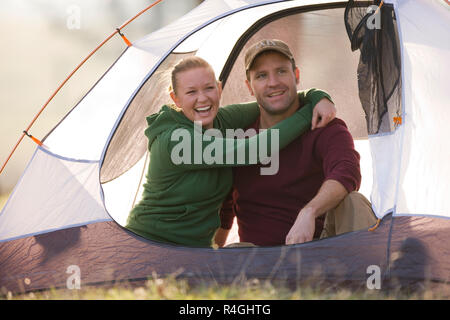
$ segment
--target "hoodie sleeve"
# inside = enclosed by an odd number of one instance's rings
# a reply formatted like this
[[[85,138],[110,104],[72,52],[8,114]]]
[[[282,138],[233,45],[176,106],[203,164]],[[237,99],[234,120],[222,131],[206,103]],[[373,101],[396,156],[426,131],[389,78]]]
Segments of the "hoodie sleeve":
[[[159,143],[160,147],[157,152],[167,158],[161,159],[181,170],[196,169],[206,169],[214,167],[227,167],[248,165],[252,165],[258,163],[266,163],[263,161],[272,156],[310,128],[313,107],[308,103],[288,118],[280,122],[276,125],[266,130],[261,130],[259,134],[256,134],[245,139],[235,139],[235,137],[227,136],[223,137],[221,131],[217,129],[210,129],[203,132],[201,126],[185,126],[174,128],[161,134]]]
[[[223,130],[224,129],[235,129],[246,128],[253,124],[258,118],[260,114],[259,105],[255,102],[248,102],[250,103],[235,104],[229,105],[219,108],[216,118],[218,122],[218,127]]]
[[[322,90],[321,90],[313,88],[307,90],[301,91],[298,92],[299,102],[300,100],[300,105],[310,104],[314,107],[318,102],[324,98],[326,98],[331,102],[333,102],[330,95],[326,92]]]
[[[233,129],[246,128],[252,125],[258,118],[260,114],[259,105],[255,102],[248,102],[250,103],[235,104],[229,105],[219,108],[217,118],[220,129]],[[313,88],[306,90],[297,92],[301,107],[302,105],[310,104],[314,107],[321,99],[326,98],[332,102],[330,95],[324,91]]]

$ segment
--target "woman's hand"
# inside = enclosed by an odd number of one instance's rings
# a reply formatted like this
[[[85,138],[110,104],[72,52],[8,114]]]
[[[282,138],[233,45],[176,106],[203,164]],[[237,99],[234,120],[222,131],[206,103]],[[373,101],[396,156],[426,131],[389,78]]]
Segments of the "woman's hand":
[[[322,98],[316,105],[313,110],[312,123],[311,131],[312,130],[324,127],[331,121],[336,117],[336,108],[332,102],[326,98]]]

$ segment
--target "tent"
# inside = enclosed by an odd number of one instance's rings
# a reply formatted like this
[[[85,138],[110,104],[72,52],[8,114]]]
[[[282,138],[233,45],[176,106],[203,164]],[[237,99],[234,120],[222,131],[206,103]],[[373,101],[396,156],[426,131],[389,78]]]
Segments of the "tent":
[[[293,284],[318,283],[366,288],[378,269],[382,287],[421,285],[425,283],[445,285],[450,278],[450,204],[446,199],[450,177],[450,167],[446,162],[450,157],[450,118],[446,96],[450,75],[450,35],[450,6],[443,0],[336,1],[326,0],[265,1],[257,0],[207,0],[177,21],[131,44],[77,105],[42,140],[0,215],[0,289],[14,292],[68,287],[76,269],[80,286],[97,285],[121,281],[140,282],[155,274],[163,276],[175,273],[187,279],[228,283],[243,278],[269,279]],[[157,111],[167,101],[168,69],[185,56],[198,55],[210,62],[224,86],[222,104],[251,100],[243,84],[243,54],[248,46],[262,38],[278,38],[290,43],[301,69],[301,88],[318,87],[330,92],[338,108],[338,117],[345,120],[363,157],[363,180],[380,225],[373,230],[361,230],[318,241],[289,246],[211,249],[174,246],[144,239],[122,227],[129,210],[139,199],[148,157],[144,135],[145,117]]]

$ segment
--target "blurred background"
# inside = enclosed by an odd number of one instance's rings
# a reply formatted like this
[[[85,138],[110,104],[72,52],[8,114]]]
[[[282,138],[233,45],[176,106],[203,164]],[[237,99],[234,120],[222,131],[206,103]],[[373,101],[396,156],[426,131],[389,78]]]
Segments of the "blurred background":
[[[1,0],[0,7],[0,166],[3,164],[22,133],[56,88],[89,53],[118,27],[140,11],[155,1],[153,0]],[[31,129],[29,133],[41,140],[85,94],[116,60],[127,46],[117,34],[85,63],[52,101]],[[131,42],[135,41],[157,29],[170,23],[200,4],[203,0],[164,0],[125,28],[123,32]],[[0,176],[0,210],[25,168],[36,147],[33,141],[25,137]]]

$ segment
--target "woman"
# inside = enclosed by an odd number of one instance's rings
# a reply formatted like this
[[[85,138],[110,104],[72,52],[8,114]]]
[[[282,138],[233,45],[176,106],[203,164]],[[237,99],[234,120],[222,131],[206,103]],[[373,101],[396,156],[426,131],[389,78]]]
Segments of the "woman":
[[[249,160],[249,152],[253,150],[258,141],[266,141],[266,150],[271,150],[273,129],[278,129],[280,150],[309,128],[313,106],[324,97],[329,97],[326,93],[319,91],[299,92],[299,98],[302,104],[308,103],[292,116],[273,127],[248,139],[228,139],[203,135],[207,129],[218,129],[224,138],[226,129],[246,128],[256,121],[259,115],[259,108],[257,103],[231,105],[219,109],[222,87],[216,80],[212,67],[200,57],[189,57],[176,65],[172,72],[172,86],[173,90],[170,95],[176,106],[163,106],[159,112],[147,118],[148,126],[145,133],[149,140],[150,162],[142,199],[131,211],[127,223],[127,228],[148,239],[167,243],[198,247],[211,247],[215,233],[220,225],[219,210],[224,199],[232,187],[232,174],[231,167],[236,164],[235,159],[244,151],[246,156],[244,164],[255,164]],[[212,163],[204,157],[213,144],[222,147],[212,153],[217,161]]]

